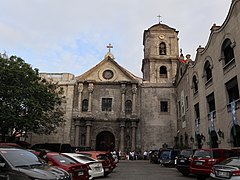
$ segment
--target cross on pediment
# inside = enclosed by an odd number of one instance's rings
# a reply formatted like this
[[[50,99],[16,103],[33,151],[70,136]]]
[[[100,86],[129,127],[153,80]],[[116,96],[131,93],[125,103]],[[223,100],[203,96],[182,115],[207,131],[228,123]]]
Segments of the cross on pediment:
[[[109,49],[109,53],[111,51],[111,47],[112,49],[113,47],[110,42],[109,45],[106,47]]]
[[[159,18],[159,25],[162,21],[161,20],[161,15],[156,16]]]

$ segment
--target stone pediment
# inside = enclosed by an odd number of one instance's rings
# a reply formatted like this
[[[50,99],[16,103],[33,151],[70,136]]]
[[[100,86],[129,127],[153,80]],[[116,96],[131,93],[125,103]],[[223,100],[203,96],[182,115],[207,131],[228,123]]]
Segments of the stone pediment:
[[[105,83],[118,82],[122,82],[122,81],[134,83],[140,83],[141,80],[142,79],[134,75],[118,64],[113,58],[113,56],[110,56],[108,53],[103,60],[98,64],[94,67],[89,70],[80,76],[77,77],[77,81],[79,82],[83,82],[90,81],[102,83],[107,82]]]

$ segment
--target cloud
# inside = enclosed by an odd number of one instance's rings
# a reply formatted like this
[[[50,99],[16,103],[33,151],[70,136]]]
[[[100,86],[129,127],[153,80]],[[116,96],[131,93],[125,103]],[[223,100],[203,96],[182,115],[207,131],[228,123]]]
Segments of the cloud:
[[[170,0],[166,1],[152,0],[107,0],[95,1],[91,0],[87,1],[79,0],[20,0],[9,0],[1,2],[2,7],[0,14],[0,50],[5,51],[9,54],[15,54],[23,58],[34,67],[36,67],[45,72],[67,72],[79,75],[90,69],[102,60],[107,52],[106,46],[111,42],[114,47],[112,51],[118,63],[136,75],[142,77],[141,66],[143,55],[143,47],[142,43],[143,31],[159,22],[157,17],[160,13],[162,22],[179,31],[179,47],[183,48],[183,53],[190,53],[194,57],[198,45],[205,46],[207,42],[210,31],[209,30],[213,23],[221,24],[224,20],[227,14],[229,8],[230,2],[223,0],[202,0],[200,4],[197,0]]]

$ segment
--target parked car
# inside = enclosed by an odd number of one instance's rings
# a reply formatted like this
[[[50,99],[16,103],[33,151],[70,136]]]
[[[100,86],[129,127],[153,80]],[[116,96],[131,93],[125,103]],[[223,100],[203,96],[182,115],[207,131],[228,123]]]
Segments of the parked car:
[[[87,180],[89,179],[88,166],[84,164],[82,164],[66,156],[56,152],[49,152],[46,154],[48,161],[47,163],[50,165],[57,166],[65,170],[71,174],[73,180],[79,180],[79,179],[83,180]],[[38,155],[39,155],[39,152],[35,151],[34,153]]]
[[[238,180],[236,179],[240,180],[240,157],[232,157],[220,162],[220,163],[213,166],[212,171],[210,175],[213,179],[221,179]]]
[[[168,166],[175,166],[175,161],[178,156],[179,156],[180,152],[180,150],[178,149],[166,149],[161,151],[159,161],[161,165]]]
[[[104,176],[104,170],[101,162],[99,162],[99,161],[87,156],[76,153],[62,153],[62,154],[67,156],[83,164],[85,164],[89,166],[89,172],[88,170],[90,177],[89,179],[92,179],[98,177]]]
[[[64,170],[60,168],[41,163],[36,155],[26,150],[17,148],[0,148],[0,179],[19,180],[33,179],[44,180],[60,180],[58,179],[67,180],[71,180],[70,174]]]
[[[193,155],[195,151],[195,149],[183,149],[185,150],[181,150],[179,155],[176,160],[176,166],[177,170],[183,174],[183,176],[188,176],[190,173],[190,165]]]
[[[54,152],[68,153],[72,153],[76,151],[73,151],[73,149],[70,144],[54,143],[38,143],[40,144],[36,144],[31,147],[31,149],[38,151],[43,150],[43,149],[46,150]]]
[[[107,152],[97,151],[83,151],[78,154],[80,154],[88,156],[93,158],[101,162],[104,169],[104,175],[105,177],[113,171],[113,167],[111,161],[108,157],[106,153]]]
[[[23,148],[21,146],[15,143],[13,143],[1,142],[0,145],[0,147],[10,147]]]
[[[212,170],[212,168],[214,165],[219,163],[230,157],[237,156],[235,155],[239,153],[235,150],[225,149],[212,148],[208,148],[210,149],[200,149],[196,150],[193,156],[190,167],[190,173],[191,173],[196,175],[198,179],[204,179],[209,176]]]

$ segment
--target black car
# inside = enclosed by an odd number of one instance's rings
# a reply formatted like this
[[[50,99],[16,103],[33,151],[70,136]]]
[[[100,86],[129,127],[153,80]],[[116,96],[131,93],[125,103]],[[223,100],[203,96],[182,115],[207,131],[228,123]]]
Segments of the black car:
[[[3,180],[35,180],[71,180],[71,177],[68,172],[60,168],[52,166],[50,166],[41,162],[40,161],[37,156],[33,154],[33,153],[23,149],[13,148],[0,148],[0,179]]]
[[[181,150],[180,154],[177,158],[176,162],[176,166],[177,170],[183,174],[183,176],[188,176],[190,173],[190,167],[191,159],[195,151],[195,149],[183,149],[185,150]]]
[[[171,167],[175,166],[175,161],[177,156],[178,157],[180,153],[180,150],[178,149],[164,149],[166,150],[161,150],[159,160],[160,164],[167,167],[167,166],[171,166]]]

